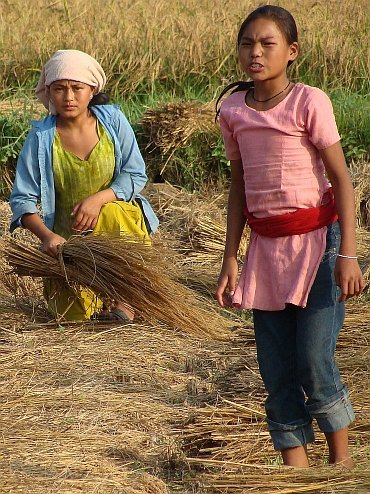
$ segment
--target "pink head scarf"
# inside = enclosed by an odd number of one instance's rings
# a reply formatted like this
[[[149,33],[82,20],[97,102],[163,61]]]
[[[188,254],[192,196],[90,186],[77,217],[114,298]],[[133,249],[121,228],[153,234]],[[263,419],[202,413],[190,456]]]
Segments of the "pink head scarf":
[[[46,93],[46,87],[59,80],[70,80],[84,83],[95,88],[94,94],[101,92],[106,83],[106,77],[104,71],[98,62],[91,56],[83,52],[76,50],[58,50],[44,66],[37,86],[35,91],[37,97],[52,114],[56,115],[57,113],[49,98]]]

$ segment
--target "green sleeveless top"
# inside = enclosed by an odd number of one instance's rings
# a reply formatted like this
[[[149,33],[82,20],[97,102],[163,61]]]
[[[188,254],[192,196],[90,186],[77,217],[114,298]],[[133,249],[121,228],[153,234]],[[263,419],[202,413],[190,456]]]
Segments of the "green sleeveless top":
[[[112,184],[115,164],[114,146],[103,126],[97,120],[97,129],[99,140],[89,156],[88,160],[82,160],[74,154],[63,149],[60,137],[56,130],[53,146],[53,170],[54,176],[56,204],[54,226],[54,232],[62,236],[67,239],[76,232],[72,230],[71,226],[74,222],[74,218],[71,213],[76,203],[89,196],[101,190],[107,189]]]

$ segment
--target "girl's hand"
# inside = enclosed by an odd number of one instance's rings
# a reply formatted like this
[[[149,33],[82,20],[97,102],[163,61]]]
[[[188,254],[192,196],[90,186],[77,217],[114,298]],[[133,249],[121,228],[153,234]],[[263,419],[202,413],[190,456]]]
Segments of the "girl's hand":
[[[109,188],[98,192],[78,202],[73,209],[71,216],[75,216],[75,220],[72,225],[72,228],[77,231],[83,231],[92,230],[95,228],[102,206],[109,202],[117,200],[116,196],[112,189]]]
[[[337,257],[334,273],[336,285],[341,288],[341,295],[338,302],[342,302],[352,297],[360,295],[363,289],[363,279],[361,270],[356,259]]]
[[[238,272],[238,264],[236,258],[229,258],[224,260],[220,275],[218,281],[218,287],[216,293],[216,297],[218,304],[222,307],[233,307],[232,301],[232,297],[234,294]]]
[[[65,238],[62,237],[52,231],[46,227],[39,215],[35,213],[25,213],[22,217],[22,223],[24,227],[28,229],[39,238],[42,243],[41,249],[43,253],[45,253],[52,257],[57,257],[58,247],[61,244],[66,242]]]
[[[101,201],[96,196],[95,194],[82,200],[75,205],[71,214],[75,219],[72,225],[72,228],[77,231],[82,231],[93,230],[96,225],[100,212],[102,205]]]
[[[41,248],[42,252],[47,254],[52,257],[57,257],[58,246],[66,242],[66,240],[62,237],[50,231],[50,234],[49,234],[43,238],[42,242],[42,246]]]

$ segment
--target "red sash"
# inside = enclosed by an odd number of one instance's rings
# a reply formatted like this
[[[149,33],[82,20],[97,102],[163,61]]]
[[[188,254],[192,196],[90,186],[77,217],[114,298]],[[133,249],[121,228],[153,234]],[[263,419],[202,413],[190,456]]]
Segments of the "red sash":
[[[272,238],[303,234],[318,229],[333,223],[338,219],[334,196],[331,188],[324,194],[323,201],[329,198],[329,201],[319,207],[305,208],[301,208],[292,213],[288,213],[264,218],[256,218],[248,211],[247,206],[243,211],[247,219],[247,223],[252,231],[260,235]]]

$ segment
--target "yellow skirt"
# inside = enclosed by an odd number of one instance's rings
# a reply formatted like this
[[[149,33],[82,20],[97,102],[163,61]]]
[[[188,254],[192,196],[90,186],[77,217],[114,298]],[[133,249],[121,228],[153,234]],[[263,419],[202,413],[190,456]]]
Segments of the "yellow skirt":
[[[89,319],[95,313],[100,311],[103,305],[102,301],[92,291],[81,288],[77,289],[68,286],[66,282],[61,282],[51,279],[44,279],[44,296],[46,299],[49,311],[57,318],[75,321]],[[106,204],[102,207],[97,224],[92,233],[104,233],[108,232],[114,235],[120,235],[121,232],[133,234],[149,240],[149,237],[141,208],[136,202],[114,201]]]

